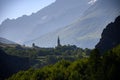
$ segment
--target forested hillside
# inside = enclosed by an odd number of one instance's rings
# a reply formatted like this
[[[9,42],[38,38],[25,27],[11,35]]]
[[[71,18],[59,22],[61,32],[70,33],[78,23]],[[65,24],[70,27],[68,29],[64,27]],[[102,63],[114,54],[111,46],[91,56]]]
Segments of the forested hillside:
[[[120,77],[119,71],[120,73],[120,45],[107,52],[102,56],[101,57],[99,51],[95,49],[95,50],[92,51],[90,57],[88,58],[84,58],[79,60],[73,61],[75,62],[66,61],[64,60],[60,61],[54,65],[50,65],[39,69],[32,69],[32,68],[26,71],[21,71],[9,78],[8,80],[118,80],[120,79],[119,75]]]
[[[13,74],[14,74],[19,71],[24,70],[28,70],[30,67],[34,69],[41,68],[45,66],[54,64],[59,61],[63,60],[74,61],[81,58],[86,57],[88,57],[90,53],[91,50],[86,48],[87,49],[83,49],[78,47],[74,45],[64,45],[58,46],[54,48],[41,48],[37,46],[34,43],[32,47],[28,47],[24,45],[22,47],[22,45],[6,44],[0,43],[0,64],[1,62],[0,67],[0,79],[4,79],[11,76]]]
[[[28,58],[25,58],[13,56],[6,54],[0,47],[0,80],[4,80],[4,78],[6,78],[15,73],[21,70],[26,70],[30,68],[30,63]]]

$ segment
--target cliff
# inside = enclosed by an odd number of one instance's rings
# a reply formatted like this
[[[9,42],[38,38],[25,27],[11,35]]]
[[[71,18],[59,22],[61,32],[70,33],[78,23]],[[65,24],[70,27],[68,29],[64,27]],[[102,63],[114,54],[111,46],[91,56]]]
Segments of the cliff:
[[[109,24],[107,26],[103,31],[101,37],[100,41],[99,42],[96,46],[96,48],[100,50],[100,52],[104,52],[118,45],[119,43],[120,45],[120,16],[119,16],[114,20],[116,21],[112,22]]]

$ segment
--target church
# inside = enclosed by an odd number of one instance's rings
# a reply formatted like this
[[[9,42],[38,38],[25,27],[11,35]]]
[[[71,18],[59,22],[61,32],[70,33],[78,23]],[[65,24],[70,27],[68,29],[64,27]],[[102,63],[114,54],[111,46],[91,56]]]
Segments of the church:
[[[60,41],[60,39],[58,35],[57,46],[58,47],[60,47],[61,46]]]

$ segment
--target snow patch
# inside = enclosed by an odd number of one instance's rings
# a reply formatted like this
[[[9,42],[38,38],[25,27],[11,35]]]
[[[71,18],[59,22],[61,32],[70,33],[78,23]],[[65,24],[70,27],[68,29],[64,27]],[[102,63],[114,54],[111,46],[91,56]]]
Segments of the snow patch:
[[[91,0],[87,3],[91,5],[92,5],[98,0]]]

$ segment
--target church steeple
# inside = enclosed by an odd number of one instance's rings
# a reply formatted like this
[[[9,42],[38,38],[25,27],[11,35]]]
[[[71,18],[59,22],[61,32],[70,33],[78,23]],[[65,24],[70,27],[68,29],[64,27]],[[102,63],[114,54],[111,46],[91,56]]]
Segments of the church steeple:
[[[60,39],[58,35],[57,46],[61,46],[60,41]]]

